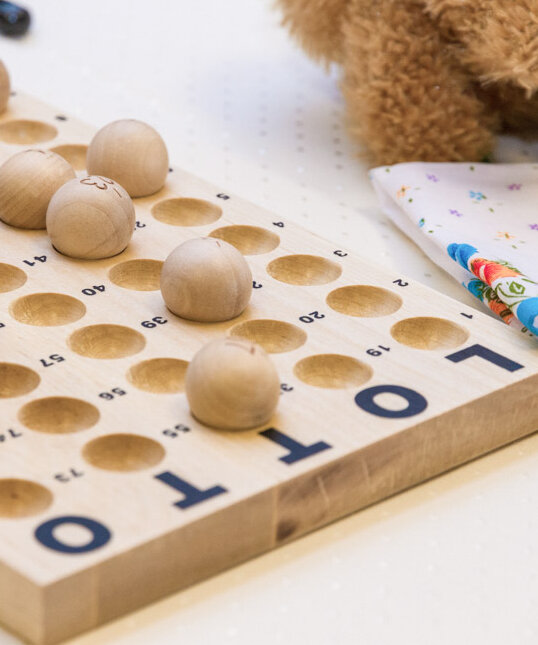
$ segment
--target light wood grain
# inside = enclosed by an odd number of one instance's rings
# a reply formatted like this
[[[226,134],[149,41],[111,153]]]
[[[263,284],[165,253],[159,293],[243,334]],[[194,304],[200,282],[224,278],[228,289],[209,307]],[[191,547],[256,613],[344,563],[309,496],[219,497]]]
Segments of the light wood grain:
[[[10,83],[10,79],[9,74],[5,66],[0,59],[0,114],[4,112],[8,104],[11,88]]]
[[[88,259],[101,259],[117,255],[125,249],[131,239],[135,224],[135,210],[130,196],[118,183],[106,177],[92,175],[81,179],[76,178],[62,186],[53,196],[48,207],[46,217],[46,227],[52,244],[57,251],[73,258]]]
[[[0,339],[2,350],[0,377],[7,375],[9,386],[1,384],[0,471],[0,621],[34,643],[49,645],[111,619],[297,537],[317,527],[531,433],[538,428],[538,349],[535,340],[397,273],[378,268],[252,204],[173,166],[162,191],[135,201],[137,223],[131,243],[121,255],[97,261],[71,259],[54,251],[45,231],[23,231],[1,224],[0,291]],[[277,410],[264,426],[240,432],[211,429],[192,417],[184,388],[185,367],[208,342],[228,337],[259,342],[270,354],[283,386]],[[228,240],[244,252],[255,284],[249,306],[236,319],[212,324],[191,322],[169,312],[159,291],[159,265],[180,243],[214,233],[218,240]],[[111,538],[99,548],[83,553],[61,553],[41,544],[34,533],[45,523],[61,516],[89,517],[109,529]],[[55,126],[59,134],[49,136],[48,147],[88,144],[94,130],[72,119],[55,121],[58,110],[19,94],[0,121],[0,126],[15,120]],[[373,389],[389,385],[407,388],[428,402],[408,416],[383,417],[359,406]],[[214,496],[182,509],[186,496],[163,478],[166,473]],[[446,357],[479,344],[504,358],[504,367],[478,355],[456,362]],[[57,537],[68,545],[84,544],[93,534],[70,525],[57,528]],[[26,487],[24,503],[9,503],[13,479],[37,484],[50,492],[49,506],[39,488]],[[407,406],[403,397],[385,392],[373,400],[387,413]],[[24,144],[0,143],[0,162],[21,150]],[[275,440],[287,436],[288,448]]]
[[[252,292],[252,274],[249,266],[239,251],[230,244],[221,240],[207,237],[189,240],[180,245],[169,254],[164,263],[161,275],[161,293],[168,308],[175,314],[186,319],[201,322],[216,322],[227,321],[240,315],[248,305]]]
[[[133,198],[150,195],[161,189],[168,175],[168,155],[166,147],[160,135],[149,124],[133,119],[125,119],[110,123],[97,132],[90,143],[87,154],[87,169],[89,174],[110,177],[122,185]]]
[[[0,168],[0,219],[6,223],[19,228],[30,229],[43,229],[46,225],[46,214],[49,203],[55,192],[67,182],[75,177],[75,171],[65,159],[53,152],[33,149],[29,149],[15,155],[6,161]]]
[[[224,338],[212,341],[197,353],[189,365],[186,375],[186,395],[193,415],[198,421],[211,427],[230,430],[245,430],[266,424],[274,414],[280,395],[280,381],[276,369],[268,355],[260,346],[241,339]]]

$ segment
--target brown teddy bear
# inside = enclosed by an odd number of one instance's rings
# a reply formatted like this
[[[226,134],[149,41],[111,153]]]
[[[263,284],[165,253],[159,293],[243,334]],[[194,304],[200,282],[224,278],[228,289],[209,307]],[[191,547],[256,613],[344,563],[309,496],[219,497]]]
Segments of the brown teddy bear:
[[[284,21],[311,56],[328,64],[334,62],[343,68],[342,89],[346,100],[351,130],[370,150],[372,163],[381,165],[407,161],[478,161],[490,158],[495,149],[495,133],[538,130],[538,14],[538,0],[277,0],[284,11]]]

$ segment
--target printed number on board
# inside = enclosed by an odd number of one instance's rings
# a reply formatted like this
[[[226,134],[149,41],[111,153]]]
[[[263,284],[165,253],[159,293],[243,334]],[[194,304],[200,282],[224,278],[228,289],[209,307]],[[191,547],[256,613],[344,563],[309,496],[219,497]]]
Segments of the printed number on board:
[[[12,429],[8,429],[5,433],[0,433],[0,443],[3,443],[8,440],[13,439],[19,438],[23,436],[23,434],[16,431]]]
[[[391,348],[380,345],[378,345],[377,348],[372,348],[367,350],[366,353],[371,356],[377,357],[383,354],[383,352],[389,352]]]
[[[66,360],[64,357],[58,354],[52,354],[45,358],[40,359],[40,363],[45,367],[49,367]]]
[[[6,326],[5,323],[0,322],[0,329],[5,327]]]
[[[280,228],[284,228],[285,225],[284,222],[280,221],[278,222],[273,222],[273,225]]]
[[[393,281],[393,284],[395,284],[401,287],[406,287],[410,284],[408,282],[401,279],[397,279]]]
[[[221,193],[217,194],[217,197],[223,200],[226,200],[230,199],[230,196],[224,193]]]
[[[105,400],[112,400],[117,397],[123,396],[127,394],[127,392],[122,389],[118,387],[116,387],[111,389],[111,390],[107,392],[103,392],[99,394],[99,397],[104,399]]]
[[[166,429],[162,431],[162,434],[168,437],[173,438],[177,438],[181,434],[190,432],[190,427],[184,424],[179,424],[175,425],[172,429]]]
[[[263,287],[263,285],[262,284],[255,281],[253,281],[252,286],[253,284],[253,289],[259,289]]]
[[[67,483],[83,476],[84,474],[83,472],[79,471],[75,468],[70,468],[68,472],[62,473],[58,473],[54,475],[54,479],[62,483]]]
[[[96,293],[101,293],[105,291],[105,285],[95,285],[91,288],[85,288],[81,290],[81,291],[84,295],[91,296],[98,294]]]
[[[281,393],[282,394],[288,392],[290,392],[294,390],[294,387],[286,383],[281,383],[280,387]]]
[[[47,255],[44,255],[40,256],[34,256],[33,261],[29,260],[23,260],[23,263],[27,264],[29,266],[34,266],[37,262],[44,263],[45,263],[47,259]]]
[[[140,222],[138,219],[135,224],[135,230],[138,229],[145,228],[147,224]]]
[[[317,311],[313,311],[306,315],[299,317],[299,320],[304,323],[312,323],[316,320],[319,320],[325,318],[325,314],[323,314]]]
[[[339,249],[338,249],[334,251],[333,254],[339,257],[347,257],[348,255],[349,254]]]
[[[157,316],[155,317],[154,317],[150,320],[148,320],[141,322],[141,326],[145,328],[154,328],[160,325],[167,324],[168,320],[161,317],[162,316]]]

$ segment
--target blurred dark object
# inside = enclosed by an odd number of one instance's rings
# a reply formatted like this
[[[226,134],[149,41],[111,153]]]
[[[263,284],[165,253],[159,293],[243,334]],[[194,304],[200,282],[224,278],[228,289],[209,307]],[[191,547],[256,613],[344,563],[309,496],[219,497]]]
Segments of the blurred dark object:
[[[27,10],[12,3],[2,0],[0,0],[0,33],[11,36],[19,36],[25,34],[30,24],[30,15]]]

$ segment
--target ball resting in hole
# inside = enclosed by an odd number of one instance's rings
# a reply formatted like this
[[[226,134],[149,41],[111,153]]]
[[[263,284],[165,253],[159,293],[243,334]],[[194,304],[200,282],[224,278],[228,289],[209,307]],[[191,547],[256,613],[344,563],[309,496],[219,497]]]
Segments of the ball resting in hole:
[[[183,243],[170,254],[163,265],[161,276],[161,292],[167,307],[175,314],[186,319],[202,322],[217,322],[231,319],[241,314],[248,304],[252,291],[252,276],[249,266],[239,251],[225,241],[209,238],[196,238]]]
[[[100,259],[113,256],[124,250],[130,241],[135,226],[135,210],[130,196],[118,183],[106,177],[96,176],[89,176],[82,179],[73,179],[59,189],[52,198],[47,211],[46,224],[52,245],[62,254],[72,257],[84,259]]]
[[[6,161],[0,168],[0,218],[6,223],[15,227],[26,229],[45,229],[46,215],[50,200],[58,189],[74,178],[76,174],[72,166],[58,154],[48,151],[31,149],[19,152]]]
[[[122,185],[132,198],[150,195],[161,189],[165,182],[169,166],[168,154],[164,141],[155,129],[143,122],[133,119],[125,119],[110,123],[97,132],[90,144],[87,155],[87,170],[89,174],[102,175],[113,179]]]
[[[186,377],[186,393],[193,416],[203,424],[216,428],[228,430],[239,430],[253,428],[267,423],[276,409],[280,394],[280,383],[278,373],[270,358],[261,347],[246,340],[226,338],[213,341],[202,348],[195,356],[188,366]]]

